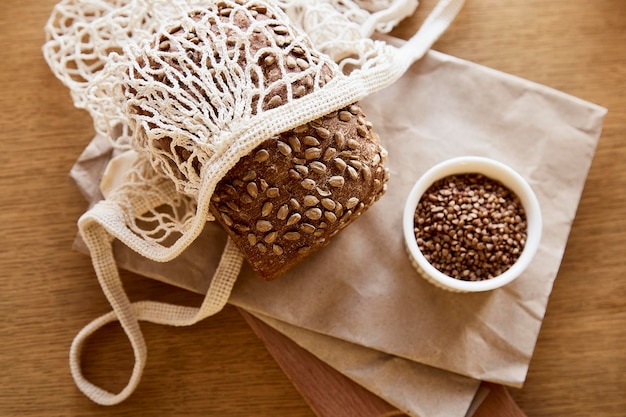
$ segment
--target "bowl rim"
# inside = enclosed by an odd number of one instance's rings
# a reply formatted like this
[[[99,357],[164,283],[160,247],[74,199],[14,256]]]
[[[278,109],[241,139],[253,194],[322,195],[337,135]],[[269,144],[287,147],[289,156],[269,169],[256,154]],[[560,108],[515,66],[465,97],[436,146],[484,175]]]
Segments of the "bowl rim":
[[[478,156],[462,156],[443,161],[428,169],[417,181],[413,186],[407,198],[403,215],[403,225],[405,241],[410,255],[417,264],[422,275],[433,283],[453,291],[462,292],[476,292],[492,290],[503,286],[513,281],[527,268],[538,249],[542,233],[542,218],[541,209],[537,198],[531,186],[520,174],[507,165],[494,159]],[[469,174],[479,173],[493,180],[499,181],[519,197],[527,217],[527,239],[523,250],[516,262],[505,272],[496,277],[480,281],[464,281],[447,275],[438,270],[427,261],[418,247],[414,232],[414,215],[416,207],[425,191],[437,180],[456,174]]]

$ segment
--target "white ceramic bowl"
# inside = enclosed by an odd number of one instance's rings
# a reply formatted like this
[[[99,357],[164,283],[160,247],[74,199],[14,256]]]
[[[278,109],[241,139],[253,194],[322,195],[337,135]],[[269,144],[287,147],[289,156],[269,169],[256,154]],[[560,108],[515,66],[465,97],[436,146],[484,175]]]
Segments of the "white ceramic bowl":
[[[453,292],[475,292],[492,290],[504,286],[518,277],[527,267],[536,253],[540,242],[542,231],[542,216],[538,201],[532,189],[523,177],[506,165],[489,158],[470,156],[447,160],[431,168],[416,182],[407,199],[403,215],[403,227],[406,246],[413,264],[421,275],[430,282],[439,287]],[[519,197],[524,208],[527,220],[527,237],[523,250],[516,262],[507,270],[500,275],[489,279],[478,281],[466,281],[451,277],[439,271],[428,262],[420,250],[414,234],[414,217],[415,211],[422,195],[432,184],[441,179],[456,174],[469,174],[477,173],[500,182]]]

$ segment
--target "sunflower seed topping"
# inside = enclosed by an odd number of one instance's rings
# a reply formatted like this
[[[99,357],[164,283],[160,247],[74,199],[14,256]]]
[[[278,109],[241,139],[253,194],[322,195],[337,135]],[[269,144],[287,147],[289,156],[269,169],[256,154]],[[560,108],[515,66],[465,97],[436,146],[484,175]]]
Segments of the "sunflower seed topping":
[[[300,233],[296,232],[288,232],[283,235],[285,240],[292,241],[299,240],[301,237]]]
[[[313,208],[306,210],[304,213],[305,216],[312,220],[319,220],[322,216],[322,211],[318,208]]]
[[[287,204],[283,204],[279,209],[276,216],[279,220],[284,220],[286,219],[289,212],[289,208],[288,208]]]
[[[257,230],[261,232],[267,232],[271,230],[272,229],[272,225],[269,221],[265,220],[260,220],[256,222],[256,230]]]
[[[325,174],[326,170],[326,165],[323,163],[319,161],[313,161],[315,162],[311,162],[310,165],[309,165],[312,171],[318,174]]]
[[[321,202],[323,207],[327,209],[328,210],[334,210],[334,209],[336,205],[334,201],[332,199],[328,198],[324,198]]]
[[[308,190],[313,190],[316,186],[316,185],[315,181],[309,178],[307,178],[301,182],[302,187]]]
[[[291,226],[297,223],[301,220],[302,216],[299,213],[295,213],[291,215],[287,221],[287,226]]]
[[[288,141],[290,145],[295,152],[300,152],[301,150],[301,143],[298,137],[294,135],[289,137]]]
[[[246,189],[248,193],[253,199],[257,197],[258,195],[258,188],[256,183],[255,182],[251,182],[247,184]]]
[[[272,203],[268,201],[269,202],[265,202],[262,207],[261,214],[262,217],[267,217],[271,212],[273,208],[273,204]]]
[[[325,211],[324,213],[324,217],[331,223],[334,223],[337,219],[337,217],[333,212],[329,211]]]
[[[292,150],[290,146],[284,142],[280,141],[277,142],[277,147],[280,153],[286,156],[290,155],[292,152]]]
[[[302,141],[306,146],[319,146],[320,143],[318,139],[312,136],[305,136]]]
[[[306,195],[303,200],[304,206],[309,207],[311,207],[316,205],[319,203],[319,199],[316,197],[312,195]]]
[[[278,234],[276,231],[275,231],[268,233],[263,239],[266,243],[271,244],[277,240]]]
[[[303,223],[300,227],[300,231],[306,234],[311,234],[315,232],[316,228],[311,224],[307,223]]]
[[[277,255],[280,256],[284,253],[284,250],[278,245],[274,244],[272,247],[273,252]]]
[[[351,197],[345,204],[346,208],[351,209],[356,206],[359,202],[359,199],[355,197]]]

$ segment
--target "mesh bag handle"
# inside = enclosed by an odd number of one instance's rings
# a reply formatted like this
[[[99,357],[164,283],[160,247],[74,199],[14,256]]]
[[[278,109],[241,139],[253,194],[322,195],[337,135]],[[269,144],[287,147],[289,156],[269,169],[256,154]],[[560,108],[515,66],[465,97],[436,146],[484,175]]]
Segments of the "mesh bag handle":
[[[229,237],[202,304],[198,308],[151,301],[142,301],[131,303],[124,291],[113,255],[110,236],[98,222],[97,217],[88,211],[79,221],[81,234],[90,251],[94,268],[101,286],[113,310],[91,322],[78,333],[70,347],[70,370],[77,386],[90,400],[102,405],[112,405],[122,402],[131,395],[140,381],[147,358],[147,348],[140,328],[139,321],[175,326],[188,326],[217,313],[225,306],[242,265],[243,256]],[[87,380],[82,373],[80,357],[86,339],[102,327],[115,321],[119,321],[131,344],[135,358],[135,362],[130,379],[124,389],[117,394],[106,391]]]

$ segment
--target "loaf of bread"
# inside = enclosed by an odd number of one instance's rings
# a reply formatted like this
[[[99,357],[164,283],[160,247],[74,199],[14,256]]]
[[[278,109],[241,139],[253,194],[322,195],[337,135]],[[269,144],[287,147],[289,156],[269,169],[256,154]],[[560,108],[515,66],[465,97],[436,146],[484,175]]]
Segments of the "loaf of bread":
[[[243,156],[218,183],[211,199],[210,211],[223,226],[261,278],[268,280],[276,278],[308,255],[329,243],[329,239],[351,223],[378,199],[385,191],[388,172],[384,166],[386,154],[358,102],[332,111],[322,117],[267,139],[247,155]],[[292,100],[304,97],[327,84],[340,75],[336,66],[324,64],[321,55],[294,35],[289,22],[275,23],[276,17],[262,2],[222,1],[216,4],[210,18],[198,11],[191,17],[208,23],[201,30],[175,24],[151,46],[161,52],[159,61],[139,62],[140,66],[152,68],[153,78],[162,83],[175,83],[159,69],[166,64],[180,73],[193,75],[200,68],[208,71],[216,88],[213,92],[218,95],[229,87],[229,74],[212,69],[226,56],[237,64],[233,71],[247,75],[253,91],[264,88],[265,94],[254,94],[247,98],[251,104],[251,115],[280,107]],[[144,144],[160,159],[159,166],[181,179],[200,178],[204,161],[189,147],[198,146],[192,140],[182,147],[179,139],[171,136],[145,134]],[[223,110],[208,93],[205,98],[210,111],[219,112]],[[180,85],[189,95],[204,89]],[[136,105],[131,111],[141,116],[146,111]],[[222,41],[218,48],[209,41],[218,38]],[[184,62],[177,58],[182,51],[189,60]],[[308,71],[313,65],[321,68],[315,74]],[[272,20],[272,24],[254,25]]]

